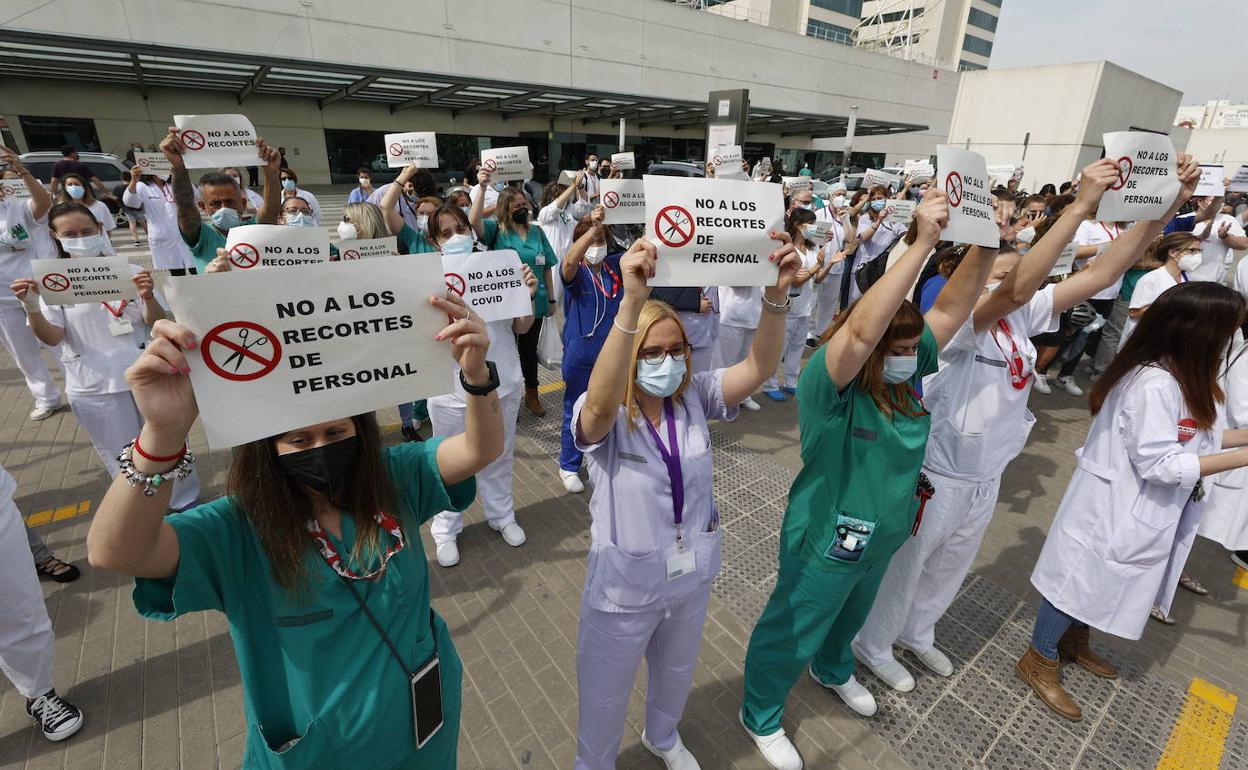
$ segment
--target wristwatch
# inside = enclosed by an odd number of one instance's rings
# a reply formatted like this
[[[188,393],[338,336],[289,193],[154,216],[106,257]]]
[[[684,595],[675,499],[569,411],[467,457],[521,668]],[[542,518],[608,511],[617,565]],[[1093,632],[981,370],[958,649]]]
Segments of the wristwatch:
[[[459,375],[461,385],[467,395],[478,396],[485,396],[496,390],[500,385],[498,374],[494,362],[486,360],[486,365],[489,376],[489,379],[485,385],[479,386],[470,385],[465,379],[461,368]]]

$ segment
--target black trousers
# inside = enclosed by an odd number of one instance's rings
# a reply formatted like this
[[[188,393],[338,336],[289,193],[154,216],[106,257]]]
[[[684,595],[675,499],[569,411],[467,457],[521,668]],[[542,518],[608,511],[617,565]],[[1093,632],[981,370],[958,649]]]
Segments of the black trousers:
[[[538,317],[527,332],[516,336],[517,348],[523,377],[526,388],[538,388],[538,345],[544,318]]]
[[[1069,376],[1073,374],[1084,353],[1093,358],[1101,340],[1103,327],[1089,335],[1085,345],[1082,351],[1063,364],[1059,371],[1059,376]],[[1113,310],[1115,299],[1089,299],[1088,303],[1102,316],[1108,319]]]
[[[189,274],[194,275],[198,274],[196,268],[173,268],[169,270],[170,275],[177,276],[181,276]]]

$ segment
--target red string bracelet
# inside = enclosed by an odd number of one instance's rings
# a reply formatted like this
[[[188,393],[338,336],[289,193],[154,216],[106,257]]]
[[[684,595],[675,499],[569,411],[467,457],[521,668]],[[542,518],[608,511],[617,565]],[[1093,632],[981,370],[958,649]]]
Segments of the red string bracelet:
[[[133,449],[136,454],[150,462],[157,463],[171,463],[179,460],[187,453],[187,446],[185,443],[180,451],[175,455],[166,457],[162,457],[151,455],[144,451],[140,445],[137,435],[133,443]]]

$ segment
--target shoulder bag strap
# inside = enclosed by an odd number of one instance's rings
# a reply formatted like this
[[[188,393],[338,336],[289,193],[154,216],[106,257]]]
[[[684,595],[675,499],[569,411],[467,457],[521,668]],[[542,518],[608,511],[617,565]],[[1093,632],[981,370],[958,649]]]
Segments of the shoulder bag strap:
[[[352,594],[368,619],[374,627],[406,675],[410,675],[413,671],[406,664],[396,647],[371,611],[351,580],[340,576],[340,577]]]

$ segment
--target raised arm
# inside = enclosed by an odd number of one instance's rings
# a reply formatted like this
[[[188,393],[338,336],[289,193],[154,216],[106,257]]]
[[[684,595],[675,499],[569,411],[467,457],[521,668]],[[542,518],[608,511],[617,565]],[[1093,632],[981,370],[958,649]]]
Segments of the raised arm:
[[[923,317],[931,329],[939,350],[943,348],[967,319],[980,295],[998,253],[996,249],[973,245],[939,293],[935,302]]]
[[[979,302],[974,310],[974,325],[976,332],[983,332],[1013,311],[1029,302],[1051,272],[1065,247],[1069,244],[1081,222],[1095,212],[1106,189],[1116,180],[1118,171],[1116,164],[1107,159],[1101,159],[1082,170],[1080,190],[1076,199],[1051,226],[1045,234],[988,297]]]
[[[1168,211],[1158,220],[1139,222],[1133,227],[1119,235],[1102,254],[1085,269],[1054,286],[1054,313],[1056,314],[1076,305],[1111,285],[1134,264],[1174,215],[1191,197],[1199,180],[1200,167],[1187,153],[1180,153],[1177,158],[1178,174],[1181,185],[1179,193]]]
[[[160,145],[160,150],[172,167],[171,180],[179,230],[186,242],[193,245],[198,242],[202,219],[194,198],[194,193],[188,170],[185,168],[184,157],[185,148],[176,127],[169,127],[167,135]]]
[[[464,481],[485,467],[502,453],[504,440],[501,410],[496,390],[484,396],[466,395],[465,431],[444,440],[437,449],[437,461],[440,474],[445,484],[450,485]],[[486,362],[490,340],[484,322],[456,296],[449,294],[445,297],[433,296],[429,302],[455,319],[438,333],[436,340],[450,340],[452,354],[459,364],[464,379],[470,386],[483,386],[490,380]]]
[[[470,223],[478,239],[485,240],[484,212],[485,199],[490,180],[490,173],[483,168],[479,168],[477,178],[478,194],[472,198],[469,215]]]
[[[6,147],[0,147],[0,162],[8,165],[10,169],[19,175],[24,182],[31,195],[29,209],[33,219],[38,220],[47,214],[52,204],[52,200],[47,190],[29,170],[24,167],[17,153]]]
[[[258,208],[256,218],[258,224],[277,224],[280,218],[281,206],[281,193],[280,180],[281,156],[278,151],[270,146],[261,138],[257,138],[257,155],[263,162],[261,170],[263,176],[262,205]]]
[[[769,257],[769,261],[778,267],[777,282],[763,291],[763,309],[750,351],[745,359],[725,370],[722,387],[724,403],[738,405],[759,388],[765,380],[775,372],[783,353],[785,337],[786,316],[791,305],[789,290],[794,284],[802,262],[792,244],[779,234],[771,233],[771,237],[783,245]]]
[[[150,273],[144,270],[135,275],[132,279],[138,291],[139,298],[143,306],[144,323],[149,327],[153,327],[157,321],[163,320],[167,317],[163,308],[156,299],[154,293],[154,283]]]
[[[569,248],[560,264],[560,273],[564,283],[571,283],[575,278],[587,249],[597,240],[605,235],[605,227],[603,223],[605,215],[605,208],[599,203],[594,208],[590,215],[593,226],[584,233]]]
[[[948,219],[947,196],[942,192],[930,189],[914,213],[919,223],[917,238],[897,263],[877,280],[851,310],[850,316],[823,348],[824,363],[833,382],[842,389],[849,385],[858,375],[916,280],[929,254],[939,240],[939,236]]]
[[[10,287],[15,296],[22,302],[31,329],[35,336],[46,345],[54,347],[64,339],[64,330],[48,321],[43,314],[39,299],[37,286],[33,280],[23,278],[13,282]]]
[[[404,226],[405,222],[398,208],[399,200],[405,185],[417,171],[414,161],[402,169],[394,182],[387,187],[379,203],[388,229],[392,235],[398,235]]]

